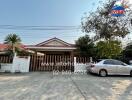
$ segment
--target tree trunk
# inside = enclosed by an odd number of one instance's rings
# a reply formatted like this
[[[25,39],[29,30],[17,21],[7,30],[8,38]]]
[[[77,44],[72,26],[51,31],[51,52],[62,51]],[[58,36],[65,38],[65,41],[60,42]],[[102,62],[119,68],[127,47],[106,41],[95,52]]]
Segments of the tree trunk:
[[[15,55],[15,48],[14,44],[12,44],[12,48],[13,56]]]

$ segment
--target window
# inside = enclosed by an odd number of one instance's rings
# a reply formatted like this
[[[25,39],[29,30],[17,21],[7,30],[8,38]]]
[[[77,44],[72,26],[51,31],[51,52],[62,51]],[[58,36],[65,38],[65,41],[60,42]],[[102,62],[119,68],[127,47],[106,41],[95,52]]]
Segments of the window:
[[[103,62],[105,63],[104,64],[116,65],[115,64],[113,60],[107,60]]]
[[[124,65],[124,63],[120,61],[116,60],[108,60],[104,61],[104,64],[115,65]]]
[[[124,65],[124,63],[120,61],[116,60],[114,60],[115,65]]]

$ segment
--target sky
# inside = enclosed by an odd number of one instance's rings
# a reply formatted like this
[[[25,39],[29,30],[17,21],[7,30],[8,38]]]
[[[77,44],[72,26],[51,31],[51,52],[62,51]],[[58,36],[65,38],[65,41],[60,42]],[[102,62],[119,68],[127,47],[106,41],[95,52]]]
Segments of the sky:
[[[0,25],[3,25],[1,26],[0,27],[0,43],[4,42],[4,38],[9,34],[11,33],[15,33],[19,35],[21,37],[23,45],[24,44],[36,44],[40,42],[42,42],[48,39],[55,37],[59,38],[65,41],[70,43],[74,43],[74,41],[78,39],[78,37],[82,36],[86,33],[83,33],[79,27],[80,27],[81,23],[81,19],[85,14],[95,10],[99,4],[99,0],[0,0]],[[75,29],[67,30],[34,30],[14,29],[5,29],[1,27],[4,25],[23,26],[71,26],[76,27]]]
[[[52,38],[56,37],[61,39],[65,41],[70,43],[74,43],[80,36],[84,36],[86,34],[82,32],[80,27],[81,25],[81,19],[87,12],[87,14],[92,11],[95,11],[100,4],[99,0],[0,0],[0,43],[3,43],[6,36],[11,33],[14,33],[20,36],[22,40],[22,43],[27,45],[36,44],[37,44],[46,40]],[[41,29],[37,30],[32,30],[18,29],[18,26],[39,26],[43,27],[50,26],[58,26],[62,28],[64,27],[62,26],[72,26],[72,29],[70,30],[45,30]],[[17,26],[17,28],[11,29],[8,28],[8,29],[3,28],[3,25],[8,25]],[[130,0],[131,2],[132,5],[132,0]]]

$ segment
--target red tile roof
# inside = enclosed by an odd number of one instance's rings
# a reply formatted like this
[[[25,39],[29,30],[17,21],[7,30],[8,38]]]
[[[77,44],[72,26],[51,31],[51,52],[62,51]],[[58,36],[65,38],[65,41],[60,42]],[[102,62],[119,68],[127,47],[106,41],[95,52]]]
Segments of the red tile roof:
[[[0,51],[4,51],[9,49],[9,45],[7,44],[1,44],[0,42]],[[26,48],[26,46],[25,45],[21,45],[20,48],[25,50]]]
[[[2,51],[7,50],[9,46],[6,44],[0,44],[0,51]]]

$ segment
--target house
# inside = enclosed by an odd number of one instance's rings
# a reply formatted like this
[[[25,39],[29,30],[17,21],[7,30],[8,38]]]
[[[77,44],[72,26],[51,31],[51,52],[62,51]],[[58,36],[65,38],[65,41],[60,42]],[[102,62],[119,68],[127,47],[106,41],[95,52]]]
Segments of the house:
[[[74,54],[74,52],[76,49],[75,45],[73,44],[68,43],[62,40],[55,37],[55,38],[50,39],[40,43],[36,45],[27,45],[26,48],[30,50],[35,51],[35,54],[39,53],[38,52],[43,54],[46,55],[66,55],[73,56]]]
[[[60,39],[56,38],[51,38],[53,39],[50,39],[35,45],[21,45],[21,48],[25,49],[21,52],[27,51],[31,53],[29,57],[22,55],[15,55],[13,59],[10,60],[11,57],[7,56],[6,60],[5,57],[6,56],[1,56],[0,61],[2,63],[12,63],[13,60],[13,66],[17,66],[11,70],[11,72],[15,72],[20,70],[22,68],[21,72],[36,71],[69,71],[73,72],[75,69],[76,73],[78,70],[82,70],[86,69],[86,65],[85,64],[89,62],[89,58],[87,57],[80,57],[76,56],[76,48],[74,44],[71,44],[64,41]],[[8,50],[9,46],[5,44],[1,44],[0,46],[1,51]],[[6,68],[4,65],[3,69],[4,68],[3,70],[7,70],[8,66]],[[23,68],[28,68],[28,70],[23,70]],[[26,63],[25,61],[23,65],[23,60],[24,62],[26,58]],[[47,56],[41,56],[42,54]],[[15,62],[16,60],[16,63],[14,63]],[[25,67],[22,66],[24,65]],[[26,66],[28,65],[29,67]],[[18,66],[19,64],[19,68]]]

